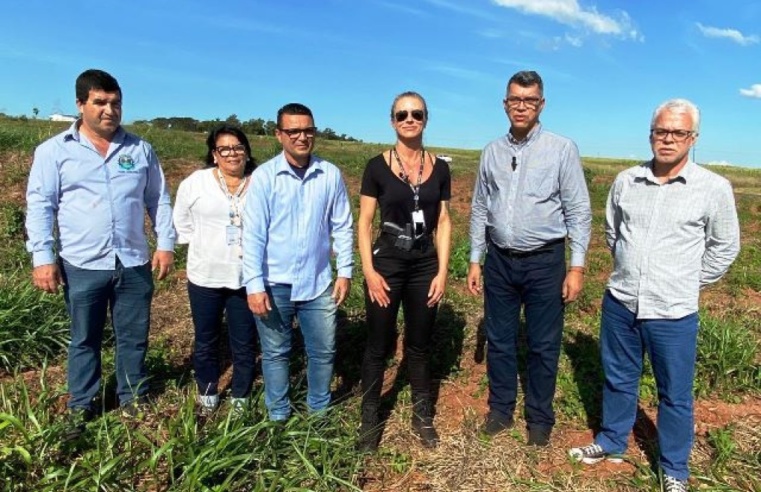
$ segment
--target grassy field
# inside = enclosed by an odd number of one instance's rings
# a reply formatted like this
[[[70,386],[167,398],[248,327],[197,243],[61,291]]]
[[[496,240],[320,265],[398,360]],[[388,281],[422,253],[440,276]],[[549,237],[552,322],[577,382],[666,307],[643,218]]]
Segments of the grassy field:
[[[657,456],[655,426],[656,391],[652,374],[646,369],[641,387],[641,407],[625,463],[583,467],[565,458],[568,447],[589,442],[599,424],[601,376],[598,341],[600,300],[612,265],[603,238],[603,206],[614,175],[634,162],[586,158],[584,163],[594,207],[593,234],[584,294],[568,309],[556,398],[557,422],[550,448],[528,448],[521,414],[513,431],[489,440],[477,431],[487,407],[481,299],[467,295],[464,283],[468,258],[467,228],[470,198],[479,152],[436,148],[452,156],[454,241],[447,295],[439,313],[434,351],[437,404],[436,423],[443,441],[437,450],[424,450],[410,434],[411,401],[400,350],[389,364],[384,396],[389,416],[378,455],[361,456],[352,447],[359,420],[359,369],[365,338],[361,269],[357,266],[352,291],[340,317],[334,406],[326,418],[316,421],[300,411],[282,428],[266,421],[259,377],[254,401],[241,417],[223,407],[205,422],[194,417],[195,388],[191,370],[192,326],[185,288],[184,250],[177,249],[177,273],[157,284],[148,364],[152,379],[152,408],[138,419],[124,419],[114,412],[113,339],[108,338],[104,355],[104,387],[100,400],[102,416],[90,424],[80,442],[62,444],[66,391],[65,371],[68,328],[62,297],[42,295],[30,286],[30,261],[24,250],[24,191],[35,145],[66,127],[45,121],[0,121],[0,340],[0,487],[5,491],[124,490],[193,491],[367,490],[378,491],[660,491],[655,462]],[[742,253],[726,278],[703,293],[696,388],[696,440],[691,461],[694,490],[761,492],[761,170],[716,168],[734,184],[742,231]],[[204,135],[140,127],[131,129],[153,142],[174,192],[182,179],[199,166],[204,153]],[[366,160],[384,148],[380,145],[319,141],[317,152],[342,167],[354,206],[358,206],[359,183]],[[305,380],[303,357],[293,358],[294,402],[304,402]],[[259,163],[280,151],[273,138],[257,137],[252,142]],[[229,384],[229,360],[222,386]]]

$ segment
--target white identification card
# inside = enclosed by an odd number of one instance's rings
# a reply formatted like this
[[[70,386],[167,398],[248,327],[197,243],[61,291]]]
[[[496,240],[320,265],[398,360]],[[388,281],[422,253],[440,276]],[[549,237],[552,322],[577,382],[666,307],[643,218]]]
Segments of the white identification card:
[[[413,224],[417,226],[419,224],[423,226],[425,225],[425,223],[424,214],[422,210],[412,211],[412,218]]]
[[[228,246],[236,246],[240,244],[241,238],[241,228],[233,225],[228,225],[226,228],[226,242]]]

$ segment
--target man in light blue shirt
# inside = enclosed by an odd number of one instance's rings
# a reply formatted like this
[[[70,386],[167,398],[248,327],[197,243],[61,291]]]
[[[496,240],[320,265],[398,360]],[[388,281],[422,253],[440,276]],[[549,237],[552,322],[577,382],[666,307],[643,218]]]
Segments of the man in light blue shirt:
[[[276,136],[283,148],[283,152],[261,166],[253,173],[244,211],[243,234],[243,274],[248,296],[248,304],[255,316],[262,349],[262,369],[265,387],[265,400],[271,420],[280,421],[287,419],[291,413],[289,390],[289,365],[293,320],[297,318],[305,343],[308,359],[307,376],[308,384],[307,405],[310,412],[324,410],[330,402],[330,390],[335,352],[336,309],[348,295],[353,264],[353,221],[345,184],[336,166],[312,154],[316,130],[311,110],[302,104],[290,103],[278,110]],[[337,278],[332,288],[331,248],[336,258]]]
[[[101,345],[107,313],[110,308],[116,343],[116,374],[119,402],[126,412],[133,413],[138,403],[144,400],[147,391],[145,363],[153,288],[151,270],[158,270],[158,279],[165,278],[173,263],[174,233],[169,193],[157,158],[150,144],[121,128],[122,92],[115,78],[101,70],[86,70],[76,80],[76,103],[81,116],[69,129],[43,143],[36,149],[27,187],[27,249],[32,254],[34,286],[53,294],[62,286],[71,321],[68,367],[69,407],[73,424],[70,437],[77,437],[82,431],[82,423],[92,418],[95,410],[93,402],[99,391],[101,372]],[[144,225],[146,211],[150,217],[157,240],[157,249],[151,261]]]

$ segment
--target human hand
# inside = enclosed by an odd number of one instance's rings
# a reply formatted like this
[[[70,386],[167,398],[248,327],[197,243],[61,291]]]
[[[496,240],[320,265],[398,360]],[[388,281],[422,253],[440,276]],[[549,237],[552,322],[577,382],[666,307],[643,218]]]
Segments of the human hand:
[[[576,300],[583,286],[584,278],[584,273],[582,269],[578,269],[578,267],[573,267],[567,272],[562,289],[562,296],[564,303],[568,304]]]
[[[333,292],[331,297],[337,305],[335,306],[340,306],[349,294],[351,285],[351,279],[343,277],[338,277],[335,282]]]
[[[374,270],[371,272],[365,272],[365,279],[367,286],[368,293],[371,302],[376,302],[382,307],[387,307],[390,303],[390,299],[388,295],[390,288],[383,277]]]
[[[437,275],[432,281],[429,289],[428,296],[428,300],[427,305],[429,308],[434,306],[441,301],[444,295],[446,283],[446,276],[447,276],[446,272]]]
[[[166,251],[156,250],[152,259],[152,271],[156,271],[158,269],[157,279],[160,280],[164,279],[172,269],[174,262],[174,251]]]
[[[257,292],[259,293],[248,294],[247,299],[248,306],[254,315],[266,318],[268,312],[272,310],[270,299],[266,292]]]
[[[471,294],[475,295],[479,295],[481,292],[481,267],[479,263],[470,263],[469,269],[467,277],[467,287]]]
[[[62,276],[58,265],[54,263],[54,264],[41,265],[34,268],[32,273],[33,283],[37,288],[45,292],[53,294],[58,293],[58,287],[64,284]]]

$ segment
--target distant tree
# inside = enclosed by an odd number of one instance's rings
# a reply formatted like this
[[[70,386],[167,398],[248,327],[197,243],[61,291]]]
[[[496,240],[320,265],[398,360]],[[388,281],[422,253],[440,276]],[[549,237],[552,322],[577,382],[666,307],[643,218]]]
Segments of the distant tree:
[[[244,132],[250,135],[265,135],[265,131],[264,127],[266,122],[260,118],[256,119],[251,119],[243,123],[242,123],[241,127]]]
[[[242,126],[241,125],[241,123],[239,119],[236,114],[232,114],[226,118],[225,122],[226,124],[238,127]]]
[[[275,130],[277,127],[277,123],[271,120],[268,120],[264,125],[264,134],[267,135],[271,135],[271,136],[275,134]]]
[[[322,138],[328,140],[338,140],[339,138],[335,131],[328,127],[327,127],[322,130],[318,131],[318,135]]]
[[[37,107],[33,107],[33,109],[32,110],[34,119],[37,119],[39,113],[39,109]]]

